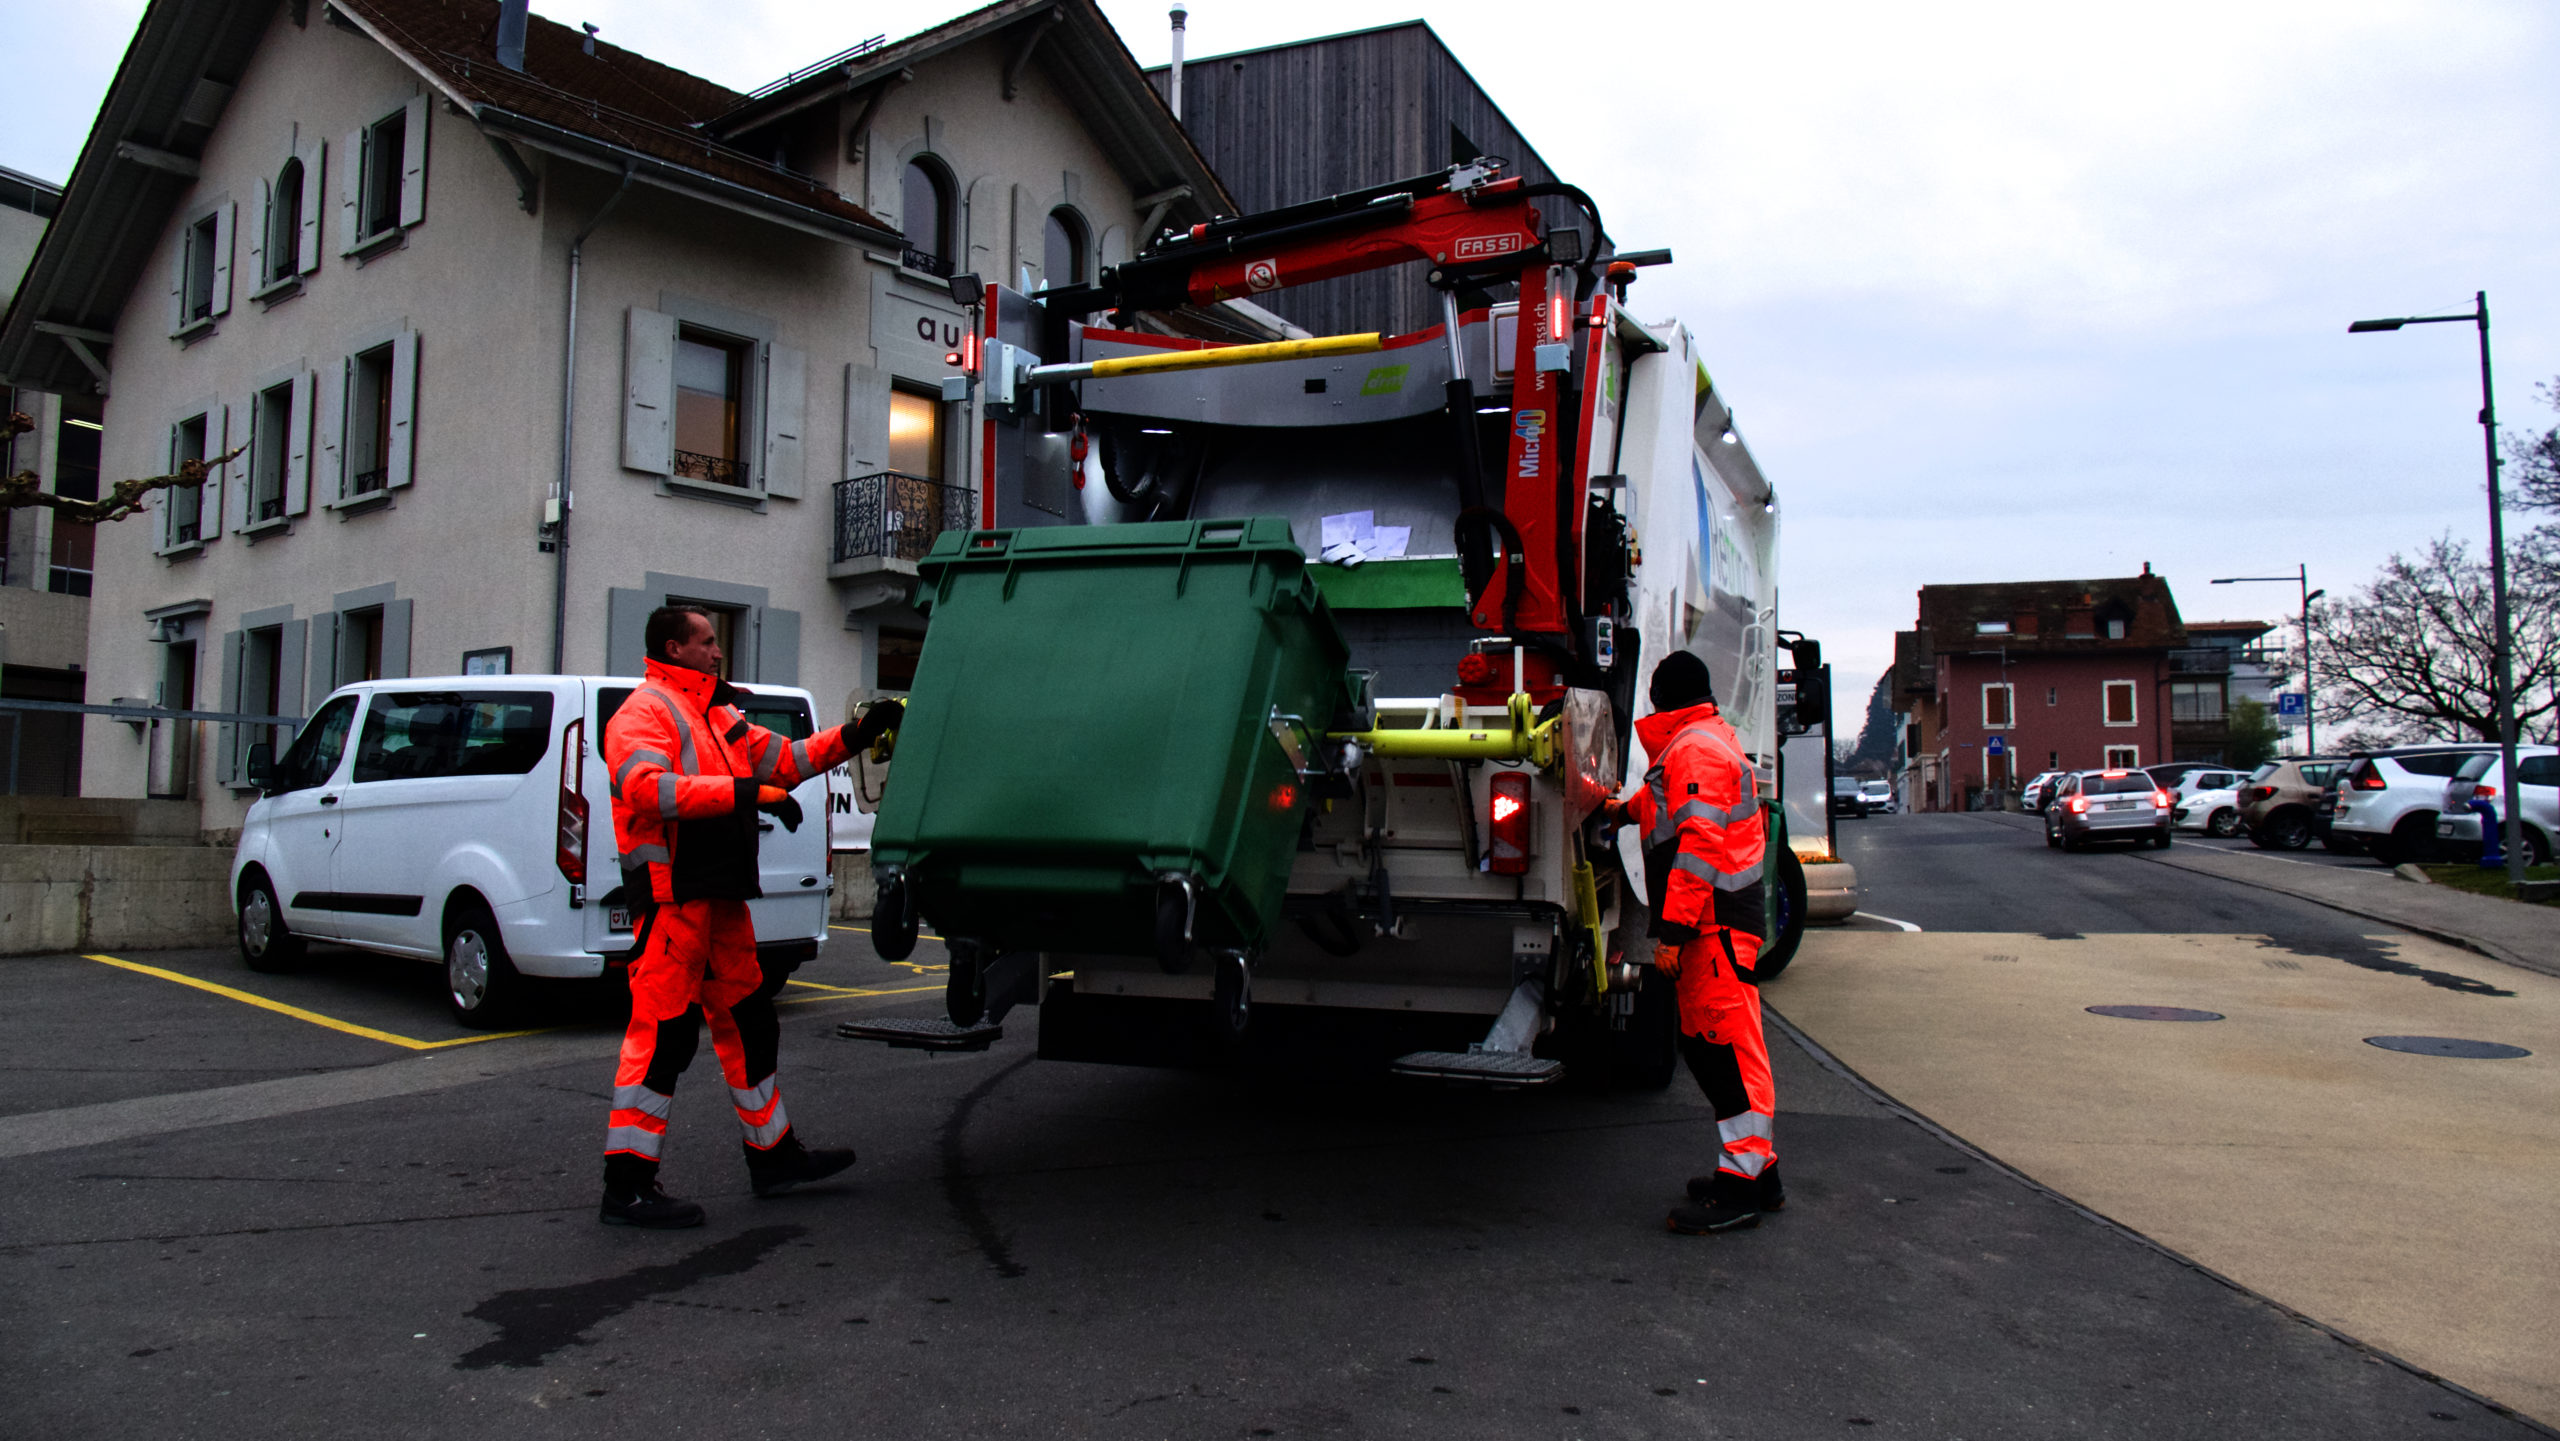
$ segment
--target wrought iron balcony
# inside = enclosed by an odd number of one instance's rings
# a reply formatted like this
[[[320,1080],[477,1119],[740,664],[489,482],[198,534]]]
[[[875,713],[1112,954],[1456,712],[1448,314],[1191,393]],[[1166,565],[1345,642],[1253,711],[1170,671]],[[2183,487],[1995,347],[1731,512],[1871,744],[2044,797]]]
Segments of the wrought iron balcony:
[[[902,250],[901,263],[906,268],[944,279],[950,278],[953,272],[953,263],[950,259],[909,247]]]
[[[891,470],[835,482],[833,561],[836,565],[867,559],[913,562],[921,559],[943,531],[971,529],[977,516],[975,491]]]
[[[707,483],[743,489],[750,487],[751,475],[749,463],[679,449],[674,452],[673,474],[678,477]]]

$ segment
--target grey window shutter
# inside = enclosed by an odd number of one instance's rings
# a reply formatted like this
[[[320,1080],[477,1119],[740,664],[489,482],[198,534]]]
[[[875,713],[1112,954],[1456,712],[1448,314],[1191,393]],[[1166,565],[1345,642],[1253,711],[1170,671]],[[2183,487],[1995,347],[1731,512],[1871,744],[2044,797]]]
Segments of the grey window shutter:
[[[416,399],[419,358],[418,333],[404,330],[393,339],[390,380],[392,393],[389,442],[387,447],[388,487],[401,487],[410,484],[414,472]]]
[[[639,676],[644,674],[646,620],[651,611],[664,602],[664,596],[640,589],[608,588],[607,645],[604,674],[620,676]]]
[[[186,286],[189,254],[192,248],[192,225],[182,224],[178,230],[172,258],[170,280],[170,307],[169,330],[173,335],[188,325]]]
[[[803,438],[807,411],[807,368],[805,352],[791,347],[768,343],[765,349],[766,397],[764,407],[764,438],[762,466],[765,490],[769,496],[796,499],[802,495],[806,466]]]
[[[232,262],[238,205],[227,201],[216,210],[211,313],[216,316],[227,314],[231,302]]]
[[[382,605],[381,622],[382,629],[381,660],[383,678],[405,678],[411,674],[412,630],[414,600],[394,599]]]
[[[798,685],[801,618],[800,612],[764,607],[760,617],[756,678],[759,683],[778,685]]]
[[[426,96],[414,97],[407,103],[404,124],[404,152],[401,158],[400,214],[399,223],[404,229],[419,224],[424,218],[428,132],[430,106]]]
[[[302,515],[308,511],[315,416],[316,385],[313,373],[304,370],[293,377],[289,410],[284,492],[285,512],[288,516]]]
[[[672,433],[676,323],[673,316],[633,306],[628,313],[626,332],[626,383],[622,464],[627,468],[664,476],[673,473],[673,446]]]
[[[226,467],[226,506],[222,518],[224,529],[237,532],[249,524],[249,479],[253,457],[253,450],[244,449]],[[256,401],[252,399],[225,403],[223,424],[226,448],[246,446],[251,442]]]
[[[315,380],[316,404],[314,445],[317,467],[312,482],[327,500],[343,500],[347,493],[346,461],[344,440],[348,410],[347,396],[353,363],[351,357],[343,357],[334,374],[319,375]]]
[[[224,634],[221,670],[220,709],[235,713],[240,712],[245,663],[246,632],[235,630]],[[240,774],[244,744],[241,738],[245,728],[234,722],[225,722],[218,726],[214,769],[222,784],[235,787],[243,783]]]
[[[280,627],[277,664],[278,714],[293,716],[307,715],[303,705],[304,669],[308,624],[304,620],[287,621]]]
[[[306,695],[311,709],[316,710],[318,705],[336,686],[340,640],[340,615],[336,612],[322,612],[311,619],[307,652],[308,660],[308,686]]]
[[[845,376],[845,447],[843,477],[852,478],[875,474],[888,469],[889,379],[876,368],[849,363]]]
[[[226,492],[225,479],[228,467],[208,464],[199,507],[199,540],[205,543],[217,541],[223,533],[227,522],[224,506]],[[206,458],[209,463],[228,450],[227,407],[216,401],[210,405],[205,415],[207,453]]]
[[[156,508],[158,513],[156,549],[165,550],[174,545],[174,514],[180,493],[179,489],[173,487],[160,492]],[[169,429],[165,473],[174,474],[178,469],[179,428],[173,424]]]
[[[348,132],[343,140],[340,158],[338,184],[342,255],[354,252],[362,238],[362,221],[361,208],[363,163],[367,140],[367,131],[360,129]]]
[[[299,233],[297,237],[295,274],[310,274],[320,265],[322,200],[325,193],[323,177],[326,159],[326,141],[314,134],[295,148],[295,156],[302,162]]]
[[[255,210],[252,231],[249,241],[250,266],[253,291],[263,286],[268,278],[266,255],[276,198],[276,189],[272,180],[262,178],[259,182],[259,200]]]

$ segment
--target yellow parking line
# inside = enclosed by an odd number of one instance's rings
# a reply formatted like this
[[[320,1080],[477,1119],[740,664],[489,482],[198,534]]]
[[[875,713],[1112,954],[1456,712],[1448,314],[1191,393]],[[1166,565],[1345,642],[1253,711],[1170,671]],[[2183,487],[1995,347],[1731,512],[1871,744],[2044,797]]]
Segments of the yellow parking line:
[[[438,1041],[421,1040],[351,1023],[174,971],[99,954],[89,954],[85,958],[125,970],[167,980],[336,1031],[413,1050],[426,1051],[521,1036],[540,1034],[551,1028],[488,1033]]]
[[[787,984],[843,996],[866,997],[898,995],[945,989],[945,986],[928,986],[882,989],[850,988],[827,985],[795,979],[790,979]]]
[[[872,934],[871,928],[833,923],[829,923],[829,929],[833,930]],[[940,944],[943,939],[930,933],[919,933],[918,940]]]

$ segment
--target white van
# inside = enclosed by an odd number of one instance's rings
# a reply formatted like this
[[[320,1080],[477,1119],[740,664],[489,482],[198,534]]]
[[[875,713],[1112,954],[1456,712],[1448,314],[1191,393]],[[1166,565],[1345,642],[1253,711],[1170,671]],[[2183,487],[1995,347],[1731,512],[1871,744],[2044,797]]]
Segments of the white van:
[[[247,813],[231,878],[243,959],[253,970],[283,970],[298,961],[306,939],[443,962],[452,1011],[465,1026],[499,1025],[515,1007],[527,977],[594,978],[629,960],[634,924],[624,900],[601,740],[606,724],[637,686],[629,677],[531,675],[412,678],[342,686],[317,707],[283,757],[258,744],[247,762],[263,793]],[[749,905],[767,963],[793,966],[814,956],[828,933],[830,781],[816,775],[794,790],[805,818],[796,833],[760,816],[761,898]],[[794,740],[817,728],[812,696],[799,688],[740,685],[749,719]]]

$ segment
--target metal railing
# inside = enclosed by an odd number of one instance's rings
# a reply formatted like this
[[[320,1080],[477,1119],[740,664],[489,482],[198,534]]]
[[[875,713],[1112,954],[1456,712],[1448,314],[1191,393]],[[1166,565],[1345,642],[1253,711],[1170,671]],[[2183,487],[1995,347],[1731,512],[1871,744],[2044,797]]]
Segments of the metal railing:
[[[385,488],[389,469],[385,466],[360,472],[354,476],[351,485],[351,493],[358,495],[368,494]]]
[[[673,474],[679,477],[742,489],[750,487],[751,475],[749,463],[683,450],[675,450]]]
[[[2205,675],[2224,675],[2230,671],[2232,651],[2217,647],[2172,649],[2167,653],[2170,674]]]
[[[976,523],[975,491],[892,470],[835,482],[833,561],[839,563],[870,556],[912,562],[922,558],[939,535],[948,530],[967,530]]]
[[[904,267],[943,279],[949,279],[953,273],[953,263],[950,259],[909,247],[902,250],[901,262]]]

